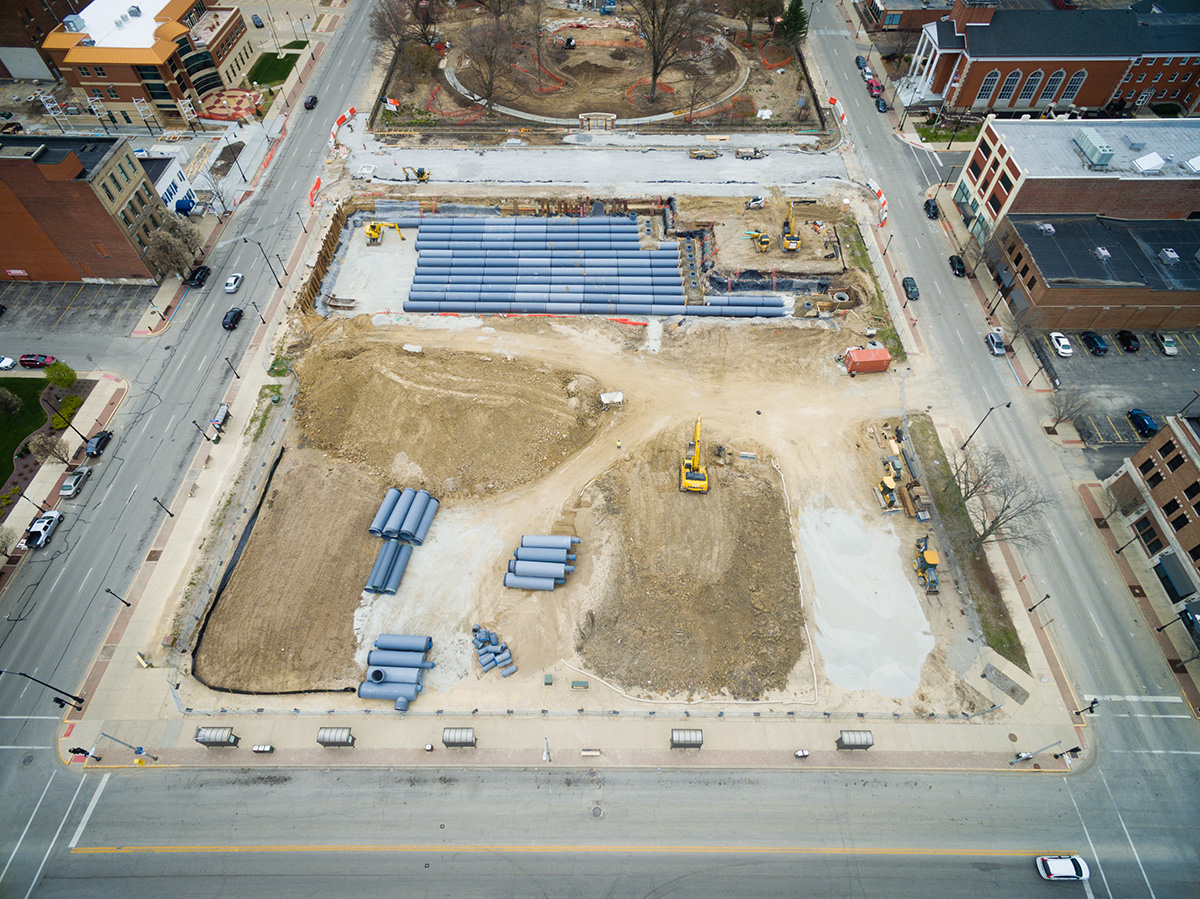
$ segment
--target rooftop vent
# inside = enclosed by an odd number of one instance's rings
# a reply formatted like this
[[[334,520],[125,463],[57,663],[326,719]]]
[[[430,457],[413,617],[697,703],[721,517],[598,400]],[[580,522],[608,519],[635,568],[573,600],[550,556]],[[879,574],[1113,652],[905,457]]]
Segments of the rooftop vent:
[[[1164,265],[1169,266],[1177,265],[1180,261],[1180,257],[1175,249],[1171,248],[1164,248],[1159,251],[1158,256],[1160,260]]]
[[[114,22],[115,27],[119,29],[121,28],[123,24],[121,20],[117,18]]]
[[[1190,159],[1186,160],[1185,164],[1189,170],[1196,174],[1200,174],[1200,156],[1197,156]]]
[[[1144,149],[1146,145],[1144,140],[1133,136],[1129,134],[1125,134],[1123,137],[1124,142],[1129,149],[1135,151],[1140,151]]]
[[[90,38],[86,38],[81,40],[81,45],[87,47],[92,47],[96,46],[96,41]]]
[[[1143,174],[1158,174],[1165,164],[1165,160],[1156,152],[1152,152],[1134,160],[1134,165],[1137,170]]]
[[[135,17],[139,17],[143,14],[139,6],[133,5],[128,8],[128,15]]]
[[[1050,222],[1038,223],[1038,229],[1043,235],[1052,236],[1057,232],[1055,228]]]
[[[1086,127],[1080,129],[1075,135],[1073,140],[1091,167],[1106,167],[1113,157],[1114,153],[1113,148],[1106,144],[1100,134],[1095,128]]]
[[[85,26],[83,18],[77,15],[69,15],[63,18],[63,24],[66,31],[77,33],[83,31]]]
[[[1097,259],[1103,262],[1109,261],[1112,257],[1111,252],[1105,247],[1096,247],[1093,252]]]

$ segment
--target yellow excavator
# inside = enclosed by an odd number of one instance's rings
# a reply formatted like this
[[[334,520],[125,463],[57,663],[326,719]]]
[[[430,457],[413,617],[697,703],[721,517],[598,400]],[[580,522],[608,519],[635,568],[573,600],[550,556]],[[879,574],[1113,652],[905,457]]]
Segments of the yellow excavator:
[[[788,212],[782,226],[781,241],[783,251],[798,251],[800,244],[800,237],[796,227],[794,215],[794,203],[789,203]]]
[[[760,230],[746,231],[746,236],[752,241],[757,252],[764,253],[769,252],[771,248],[771,240],[770,236]]]
[[[424,168],[416,168],[405,166],[401,168],[404,173],[406,181],[413,180],[423,183],[428,181],[431,173]]]
[[[701,420],[698,414],[693,439],[689,445],[688,450],[681,467],[681,477],[680,488],[681,492],[691,492],[708,493],[709,483],[706,468],[700,461],[700,446]]]
[[[381,241],[381,237],[383,229],[388,228],[394,229],[399,236],[401,240],[405,239],[398,224],[390,222],[371,221],[365,227],[365,233],[368,245],[378,245]]]

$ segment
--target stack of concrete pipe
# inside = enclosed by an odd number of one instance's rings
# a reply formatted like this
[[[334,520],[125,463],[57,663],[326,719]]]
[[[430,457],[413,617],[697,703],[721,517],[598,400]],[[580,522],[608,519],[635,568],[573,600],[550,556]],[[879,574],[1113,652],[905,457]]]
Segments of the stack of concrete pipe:
[[[435,663],[427,659],[426,654],[432,649],[432,638],[428,636],[381,634],[374,643],[375,649],[368,653],[367,679],[361,683],[358,692],[360,698],[394,701],[396,711],[407,711],[408,705],[422,690],[422,682],[427,670],[433,668]]]
[[[413,312],[722,316],[747,317],[781,317],[787,314],[781,299],[765,297],[752,304],[724,302],[707,305],[687,305],[678,242],[660,241],[655,249],[643,249],[636,218],[426,217],[411,220],[418,228],[418,263],[404,311]]]
[[[425,490],[391,488],[387,492],[369,528],[371,535],[383,537],[383,544],[365,586],[367,592],[395,595],[412,552],[412,547],[423,544],[440,503]]]
[[[472,625],[472,641],[477,651],[477,656],[483,674],[497,667],[503,677],[507,677],[517,672],[517,667],[513,661],[511,651],[505,643],[501,641],[497,632],[486,629],[478,625]]]
[[[576,560],[576,555],[570,551],[581,541],[576,537],[561,535],[523,535],[520,548],[514,551],[514,559],[508,561],[508,571],[504,577],[504,585],[509,588],[542,591],[553,591],[558,584],[564,584],[567,574],[574,571],[574,566],[568,563]]]

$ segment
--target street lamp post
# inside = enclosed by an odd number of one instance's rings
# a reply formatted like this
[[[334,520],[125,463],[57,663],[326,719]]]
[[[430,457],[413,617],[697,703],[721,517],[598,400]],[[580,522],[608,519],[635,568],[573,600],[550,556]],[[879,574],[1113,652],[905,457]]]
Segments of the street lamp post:
[[[193,420],[193,424],[201,434],[207,442],[211,442],[211,438],[209,438],[204,428],[198,424],[197,420]]]
[[[116,598],[127,607],[131,607],[131,603],[127,601],[109,588],[105,588],[104,592]]]
[[[952,178],[954,169],[958,168],[962,164],[955,164],[950,167],[947,177],[946,182],[939,181],[933,197],[935,199],[943,186],[947,183],[953,183]]]
[[[20,496],[38,508],[40,512],[45,513],[49,510],[41,504],[34,501],[21,492]]]
[[[886,257],[890,244],[894,238],[895,234],[894,233],[890,235],[889,234],[889,238],[882,253],[882,256]]]
[[[225,357],[225,360],[228,366],[233,373],[236,379],[240,380],[240,376],[236,370],[233,364],[228,357]]]
[[[1051,594],[1046,594],[1043,598],[1034,604],[1033,606],[1029,607],[1027,611],[1031,613],[1039,606],[1043,603],[1050,598]]]
[[[289,276],[289,272],[287,271],[282,259],[280,255],[276,253],[275,256],[280,265],[281,269],[283,272],[284,276]]]
[[[239,153],[233,155],[234,161],[242,177],[244,182],[249,182],[240,164],[240,150]],[[232,152],[232,147],[229,141],[229,136],[227,131],[224,136],[227,146]]]
[[[68,704],[67,699],[71,700],[70,704],[77,710],[81,710],[85,699],[81,697],[62,690],[50,684],[24,672],[19,672],[8,670],[0,670],[0,675],[7,674],[13,674],[17,676],[22,677],[41,685],[60,695],[53,698],[53,701],[61,708]]]
[[[253,242],[258,246],[278,287],[282,288],[283,286],[271,263],[263,245],[258,241],[247,237],[243,237],[243,243]]]
[[[1099,699],[1093,698],[1088,706],[1084,707],[1085,708],[1073,712],[1074,715],[1082,717],[1084,712],[1095,714]]]
[[[1005,403],[995,405],[989,408],[979,423],[960,447],[960,451],[964,451],[971,440],[979,430],[988,417],[994,410],[1003,407],[1008,409],[1011,405],[1011,401]]]
[[[1139,533],[1135,533],[1133,537],[1115,551],[1115,555],[1120,555],[1123,550],[1139,539],[1140,535]]]
[[[158,505],[167,513],[169,517],[174,517],[173,513],[156,497],[152,497],[152,500]]]
[[[1200,390],[1193,390],[1195,396],[1179,411],[1178,415],[1182,416],[1185,411],[1198,399],[1200,399]]]
[[[251,305],[257,313],[261,323],[266,324],[266,321],[261,312],[257,306],[255,302],[251,301]]]
[[[1182,621],[1183,619],[1182,613],[1179,616],[1169,621],[1165,624],[1161,626],[1155,628],[1156,632],[1162,632],[1166,628],[1178,621]]]
[[[299,211],[296,211],[295,213],[300,221],[305,234],[308,234],[307,228],[306,228],[304,220]]]
[[[50,402],[48,398],[43,398],[43,401],[57,414],[66,422],[67,426],[83,439],[87,441],[88,437],[81,432],[62,414],[61,409]]]
[[[1077,753],[1082,751],[1082,747],[1078,746],[1069,749],[1062,752],[1053,754],[1053,758],[1057,760],[1062,758],[1062,757],[1073,753]]]

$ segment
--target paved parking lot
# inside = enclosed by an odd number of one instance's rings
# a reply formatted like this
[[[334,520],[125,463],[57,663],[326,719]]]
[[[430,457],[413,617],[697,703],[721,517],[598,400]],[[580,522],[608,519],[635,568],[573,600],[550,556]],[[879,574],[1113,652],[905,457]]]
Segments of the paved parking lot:
[[[1176,414],[1196,396],[1193,389],[1200,389],[1200,331],[1169,331],[1179,346],[1178,356],[1164,356],[1146,331],[1134,330],[1142,346],[1138,353],[1125,353],[1117,343],[1114,331],[1097,331],[1109,345],[1107,355],[1098,357],[1091,355],[1084,346],[1078,331],[1066,332],[1075,353],[1069,358],[1053,356],[1053,364],[1063,388],[1081,388],[1093,398],[1094,407],[1091,414],[1076,419],[1076,427],[1082,439],[1090,445],[1143,443],[1124,414],[1131,408],[1143,409],[1151,414],[1161,426],[1163,416]],[[1187,412],[1200,415],[1199,399]],[[1048,335],[1042,334],[1037,337],[1049,348]]]
[[[132,330],[155,297],[157,290],[155,286],[130,286],[68,282],[0,282],[0,303],[8,307],[1,322],[5,330],[46,334],[67,331],[72,333],[103,332],[125,335]]]

